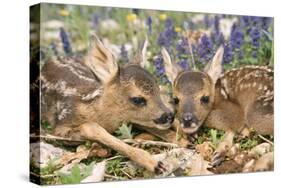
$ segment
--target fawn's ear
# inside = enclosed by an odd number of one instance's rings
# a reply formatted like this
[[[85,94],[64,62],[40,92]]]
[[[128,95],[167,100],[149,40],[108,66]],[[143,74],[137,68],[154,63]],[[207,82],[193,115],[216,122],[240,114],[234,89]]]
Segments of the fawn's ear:
[[[141,45],[137,51],[136,54],[133,59],[132,64],[136,64],[142,66],[140,67],[145,68],[147,64],[147,57],[146,57],[148,42],[147,37],[146,39]]]
[[[112,52],[107,48],[104,45],[98,38],[97,36],[93,35],[92,38],[89,51],[87,56],[85,60],[85,63],[93,72],[103,83],[107,83],[113,79],[118,73],[119,68],[116,60]]]
[[[220,76],[222,72],[222,62],[223,58],[224,50],[223,46],[220,46],[217,51],[212,60],[212,61],[205,66],[204,71],[206,73],[210,76],[214,84],[217,80]]]
[[[180,69],[177,65],[173,63],[169,54],[165,48],[162,48],[161,52],[163,57],[165,70],[167,76],[169,80],[173,85],[174,83],[174,82],[176,78],[180,71]]]

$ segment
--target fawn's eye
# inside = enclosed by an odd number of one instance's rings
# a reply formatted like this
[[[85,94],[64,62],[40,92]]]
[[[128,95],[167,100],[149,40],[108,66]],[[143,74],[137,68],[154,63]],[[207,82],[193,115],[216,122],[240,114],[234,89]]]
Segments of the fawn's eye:
[[[209,96],[202,96],[200,100],[202,104],[208,104],[209,102]]]
[[[130,100],[135,106],[139,106],[139,107],[147,105],[146,104],[146,99],[142,97],[131,97]]]
[[[173,100],[175,105],[179,104],[179,100],[178,97],[174,97]]]

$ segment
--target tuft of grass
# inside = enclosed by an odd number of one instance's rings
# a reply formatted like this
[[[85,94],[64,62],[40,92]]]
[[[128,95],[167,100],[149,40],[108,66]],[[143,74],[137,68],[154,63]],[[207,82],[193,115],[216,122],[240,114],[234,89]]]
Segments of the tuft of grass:
[[[257,143],[259,143],[257,139],[246,139],[240,142],[240,149],[243,150],[247,150],[251,149],[257,145],[259,144]]]
[[[122,171],[123,167],[121,163],[124,160],[121,158],[116,158],[118,159],[111,160],[107,162],[106,167],[106,173],[113,175],[117,177],[121,177],[125,175],[123,173]]]
[[[82,170],[80,168],[78,165],[79,164],[76,164],[72,167],[71,172],[70,174],[59,173],[59,179],[62,184],[70,184],[79,183],[88,176],[90,175],[93,168],[93,166],[95,162],[92,162],[91,164],[87,166]]]
[[[214,129],[210,129],[208,132],[208,136],[211,140],[211,142],[214,148],[216,148],[223,138],[224,136],[224,131]]]

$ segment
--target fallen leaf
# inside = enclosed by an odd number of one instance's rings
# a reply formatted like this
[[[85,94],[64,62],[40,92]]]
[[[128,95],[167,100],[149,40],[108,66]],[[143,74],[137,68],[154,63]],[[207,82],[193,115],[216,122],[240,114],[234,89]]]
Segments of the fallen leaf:
[[[214,149],[213,148],[211,145],[212,145],[211,142],[204,142],[201,144],[196,145],[196,147],[195,147],[197,152],[198,152],[202,155],[204,159],[209,161],[211,160]]]
[[[199,154],[196,154],[192,156],[191,164],[190,168],[189,175],[193,176],[196,175],[208,175],[213,174],[212,172],[207,169],[211,167],[209,164],[209,162],[204,160],[203,156]]]
[[[251,149],[249,153],[250,156],[256,157],[264,155],[264,154],[269,152],[272,151],[272,145],[268,143],[264,143],[260,144]]]
[[[214,174],[206,169],[209,168],[209,162],[204,160],[202,156],[199,154],[197,154],[195,150],[184,148],[175,148],[168,151],[166,151],[160,154],[154,155],[153,156],[154,159],[163,163],[166,170],[163,174],[154,176],[157,177],[171,177],[175,176],[174,171],[177,175],[179,171],[182,172],[186,170],[187,168],[191,172],[190,175],[199,175]],[[134,170],[140,168],[137,164],[132,161],[131,161],[126,164],[127,168],[131,168]]]
[[[90,175],[80,182],[86,183],[91,182],[99,182],[103,181],[105,173],[106,167],[106,161],[101,161],[103,162],[98,163],[94,166],[92,170],[91,175]]]
[[[43,142],[36,142],[38,143],[34,143],[30,144],[30,153],[31,159],[34,163],[35,166],[42,168],[46,167],[49,163],[50,161],[54,161],[59,158],[63,155],[69,153],[61,148],[55,147],[53,145]]]

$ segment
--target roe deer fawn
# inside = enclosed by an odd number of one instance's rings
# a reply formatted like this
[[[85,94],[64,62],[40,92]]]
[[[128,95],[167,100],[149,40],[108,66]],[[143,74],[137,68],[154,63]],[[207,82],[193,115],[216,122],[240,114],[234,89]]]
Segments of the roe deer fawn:
[[[203,123],[208,127],[224,130],[226,133],[223,141],[219,143],[212,160],[212,165],[215,166],[221,163],[225,156],[227,149],[231,147],[234,136],[236,132],[240,132],[245,128],[253,128],[259,134],[267,135],[268,134],[273,134],[274,125],[273,120],[273,109],[274,93],[273,82],[274,72],[270,67],[264,66],[245,66],[229,70],[222,74],[222,62],[224,50],[221,45],[210,63],[206,65],[204,71],[192,71],[194,70],[181,71],[172,61],[167,51],[162,48],[162,53],[164,60],[166,74],[173,86],[173,93],[176,109],[178,114],[177,116],[180,121],[183,131],[188,134],[192,134],[196,132]]]
[[[42,72],[40,76],[42,92],[41,100],[42,116],[48,120],[50,124],[55,126],[54,130],[54,134],[59,136],[95,140],[127,156],[132,160],[149,170],[156,173],[162,173],[165,169],[162,163],[154,160],[147,151],[128,145],[111,134],[117,129],[123,121],[139,124],[146,127],[155,128],[164,131],[170,127],[174,119],[174,114],[163,103],[160,97],[159,88],[154,77],[148,72],[137,64],[141,64],[142,56],[138,54],[133,62],[123,67],[119,67],[114,56],[108,48],[94,35],[88,54],[85,58],[79,58],[71,57],[52,59],[48,61],[43,65]]]

